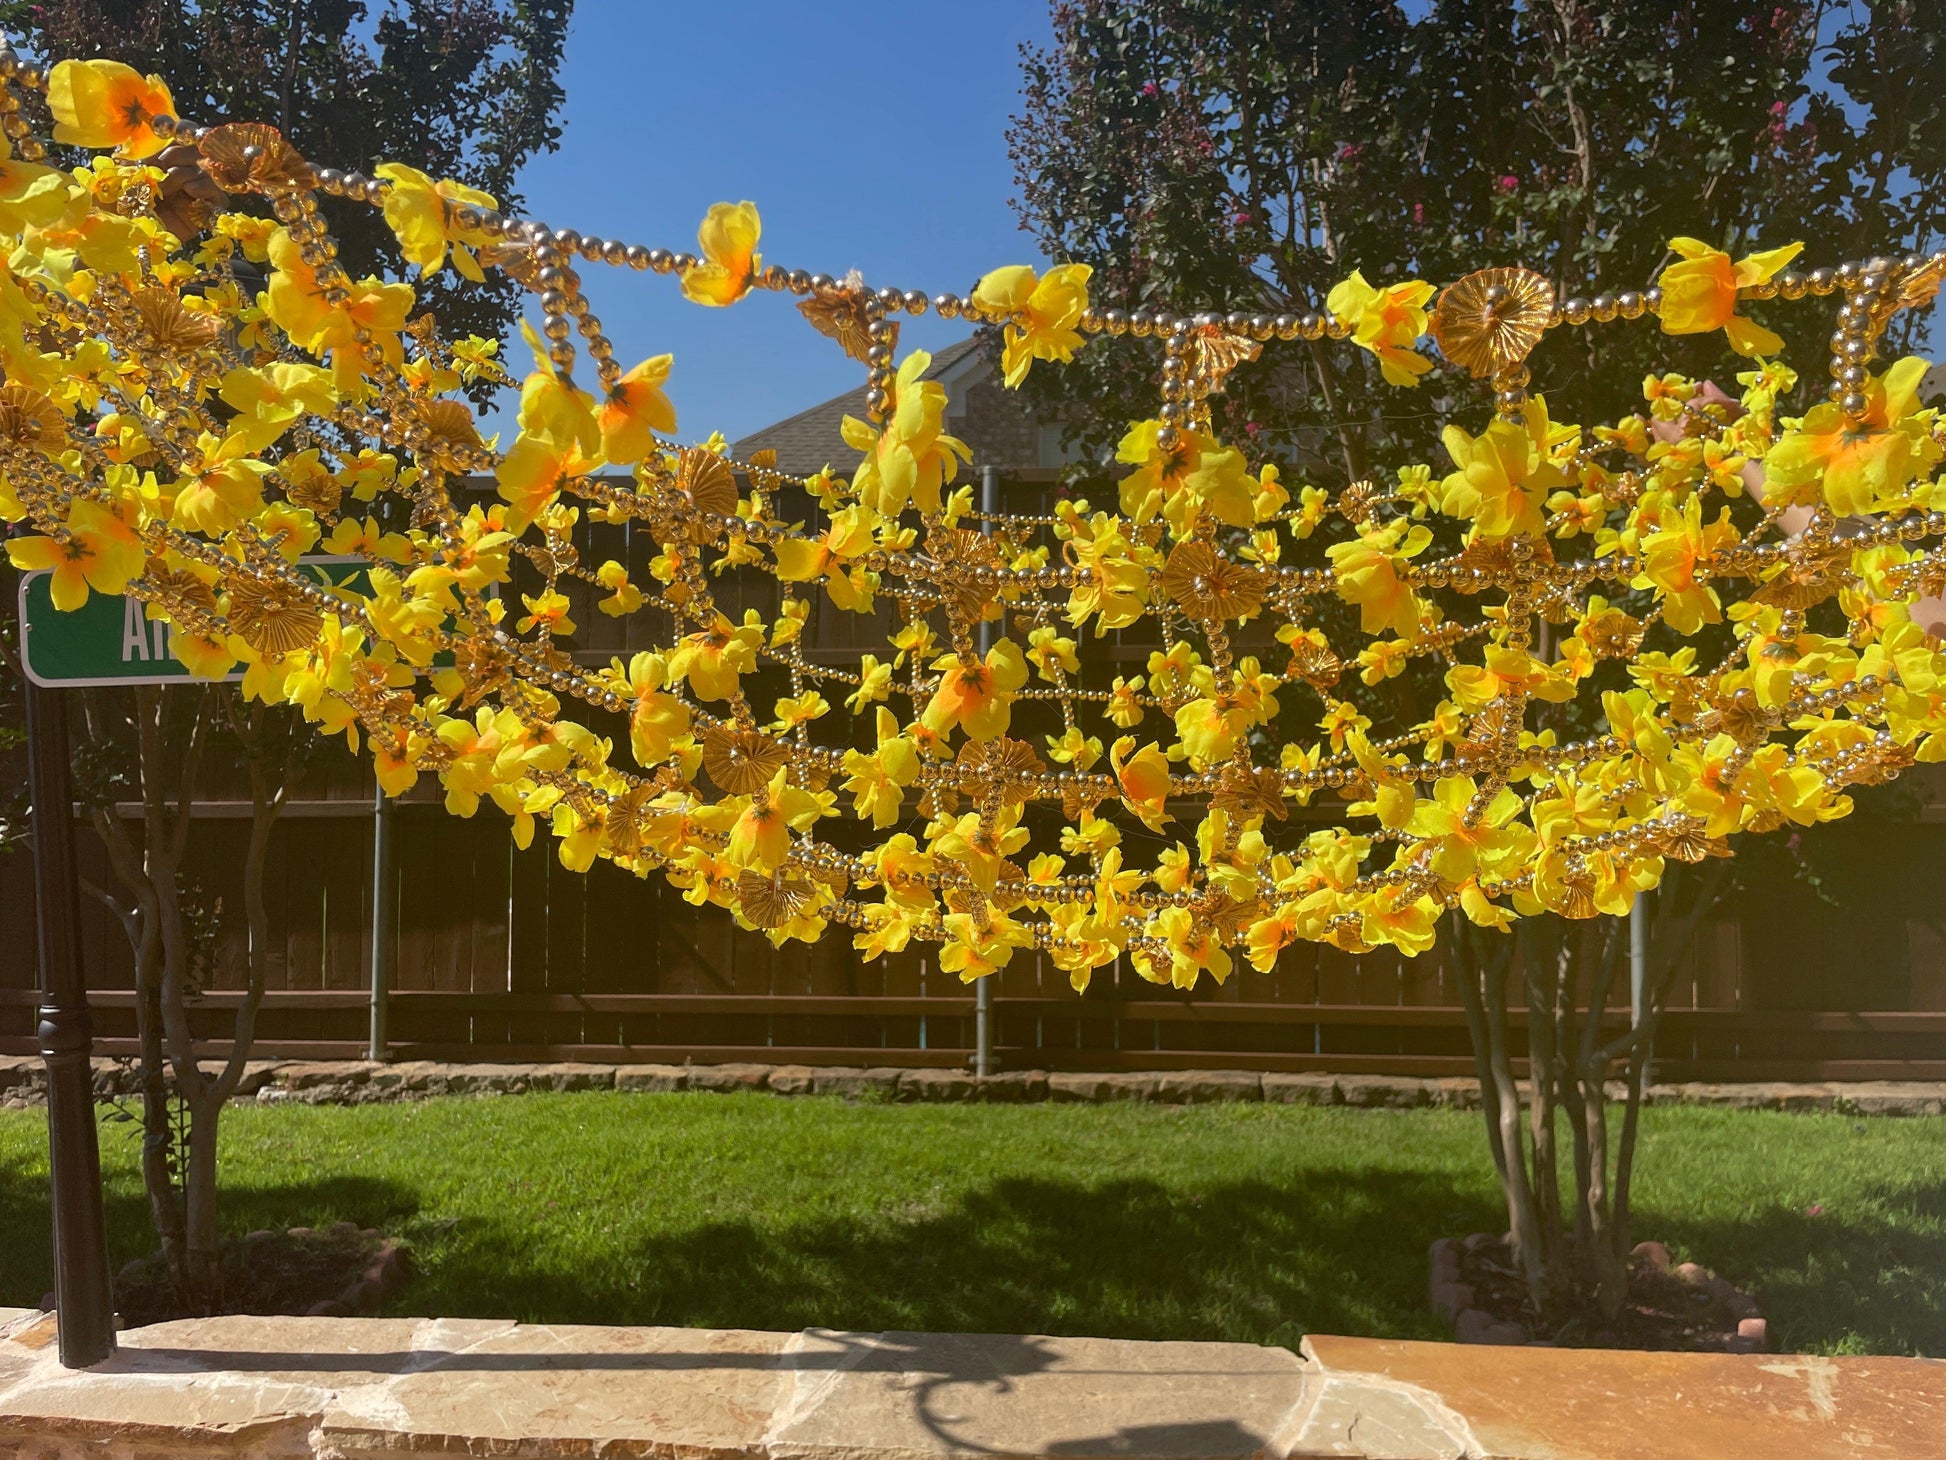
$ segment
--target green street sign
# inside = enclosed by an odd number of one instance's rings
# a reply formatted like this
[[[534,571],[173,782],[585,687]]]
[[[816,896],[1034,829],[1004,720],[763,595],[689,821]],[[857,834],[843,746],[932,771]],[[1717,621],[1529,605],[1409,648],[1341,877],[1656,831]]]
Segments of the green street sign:
[[[66,613],[55,608],[51,599],[51,574],[43,569],[22,575],[19,602],[22,664],[30,680],[45,687],[76,687],[174,683],[193,679],[186,667],[173,655],[169,643],[170,625],[148,619],[143,602],[135,597],[91,593],[82,607]],[[368,585],[364,560],[338,557],[307,557],[298,566],[327,588],[349,587],[362,593]],[[231,683],[242,679],[241,669],[225,678]]]

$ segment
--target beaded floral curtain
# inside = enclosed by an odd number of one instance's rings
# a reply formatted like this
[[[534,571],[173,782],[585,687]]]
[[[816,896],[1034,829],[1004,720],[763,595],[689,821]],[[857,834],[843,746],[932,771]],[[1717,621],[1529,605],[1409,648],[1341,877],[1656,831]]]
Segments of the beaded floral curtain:
[[[1423,952],[1448,914],[1502,930],[1522,916],[1621,914],[1675,862],[1730,855],[1734,837],[1846,815],[1846,789],[1946,755],[1938,420],[1918,399],[1925,360],[1874,361],[1888,319],[1935,298],[1946,253],[1794,271],[1795,245],[1737,260],[1688,238],[1653,287],[1565,300],[1536,272],[1493,266],[1448,284],[1342,282],[1313,314],[1174,316],[1096,307],[1085,264],[995,269],[967,296],[878,288],[764,263],[752,204],[713,207],[691,255],[505,217],[488,195],[393,162],[364,175],[312,164],[267,125],[179,120],[164,82],[108,60],[30,67],[2,55],[0,501],[16,566],[50,571],[57,606],[127,592],[170,625],[182,663],[365,748],[392,793],[434,776],[459,816],[492,801],[523,844],[545,825],[564,864],[660,875],[778,941],[848,935],[868,957],[925,940],[967,980],[1041,948],[1076,984],[1124,953],[1143,977],[1187,987],[1305,940]],[[867,416],[844,424],[859,467],[801,478],[677,438],[666,354],[623,368],[583,287],[595,268],[661,276],[704,307],[780,293],[865,371]],[[1007,385],[1089,349],[1149,349],[1159,361],[1157,413],[1128,427],[1103,498],[1064,497],[1046,514],[978,511],[925,353],[898,354],[899,318],[931,311],[995,329]],[[1375,354],[1390,388],[1423,388],[1429,334],[1463,408],[1443,433],[1447,456],[1328,492],[1215,437],[1210,402],[1238,362],[1307,341]],[[489,445],[459,389],[500,373],[495,342],[444,338],[408,283],[347,276],[319,211],[321,194],[379,209],[420,271],[504,272],[531,292],[539,319],[511,443]],[[1592,428],[1553,420],[1525,362],[1549,330],[1723,331],[1740,393],[1670,375],[1647,382],[1646,408]],[[1837,304],[1828,398],[1793,414],[1795,381],[1760,313]],[[592,669],[565,650],[572,582],[599,589],[601,613],[648,620],[660,648]],[[885,646],[842,666],[812,662],[801,640],[812,607],[891,623]],[[580,522],[626,523],[658,545],[648,582],[574,547]],[[711,590],[727,569],[762,571],[784,586],[782,613],[730,615]],[[1444,690],[1428,717],[1399,727],[1387,684],[1429,664]],[[95,153],[71,171],[52,166],[18,108],[43,89],[58,142]],[[1105,662],[1105,635],[1142,628],[1160,645],[1138,674]],[[319,550],[365,561],[352,585],[327,587],[298,563]],[[493,479],[493,504],[461,503],[465,479]]]

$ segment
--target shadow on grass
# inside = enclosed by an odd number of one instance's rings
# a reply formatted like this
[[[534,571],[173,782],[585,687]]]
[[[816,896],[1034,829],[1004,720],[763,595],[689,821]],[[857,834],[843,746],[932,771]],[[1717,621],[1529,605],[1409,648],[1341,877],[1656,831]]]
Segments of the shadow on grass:
[[[1735,1220],[1702,1220],[1654,1211],[1636,1217],[1637,1231],[1685,1248],[1707,1266],[1750,1291],[1767,1316],[1772,1347],[1780,1351],[1851,1352],[1946,1357],[1946,1185],[1914,1186],[1884,1194],[1876,1209],[1836,1213],[1768,1205]]]
[[[224,1236],[238,1237],[255,1228],[319,1227],[342,1219],[392,1232],[410,1232],[417,1226],[418,1194],[398,1184],[359,1175],[337,1174],[270,1187],[225,1187],[220,1198]],[[45,1165],[0,1159],[0,1293],[0,1306],[35,1306],[52,1285],[52,1221]],[[104,1205],[111,1273],[132,1259],[152,1255],[157,1245],[146,1199],[137,1181],[111,1177],[105,1182]]]
[[[1434,1174],[1349,1168],[1298,1172],[1287,1185],[1246,1180],[1185,1191],[1142,1180],[1001,1179],[949,1198],[891,1206],[867,1216],[818,1213],[769,1221],[719,1221],[656,1232],[653,1186],[642,1189],[643,1214],[564,1207],[539,1219],[514,1199],[485,1213],[427,1210],[410,1186],[352,1174],[225,1190],[225,1232],[346,1220],[410,1238],[420,1272],[393,1306],[398,1313],[602,1324],[658,1324],[726,1328],[1085,1334],[1146,1339],[1219,1339],[1292,1345],[1307,1331],[1445,1338],[1425,1300],[1425,1245],[1435,1237],[1497,1227],[1501,1217],[1492,1201]],[[1946,1185],[1891,1190],[1862,1211],[1817,1213],[1765,1206],[1733,1219],[1698,1219],[1654,1205],[1637,1215],[1637,1233],[1671,1242],[1756,1295],[1779,1349],[1946,1355]],[[43,1173],[23,1163],[0,1163],[0,1302],[32,1305],[48,1284],[49,1215]],[[117,1265],[152,1248],[146,1208],[133,1181],[116,1181],[108,1193],[111,1258]]]
[[[735,1327],[1083,1334],[1144,1339],[1216,1339],[1293,1345],[1306,1332],[1449,1339],[1427,1306],[1426,1245],[1436,1237],[1500,1228],[1499,1207],[1434,1175],[1347,1168],[1298,1174],[1287,1186],[1244,1181],[1187,1193],[1143,1181],[1000,1180],[936,1211],[886,1212],[868,1223],[815,1218],[781,1227],[722,1221],[639,1242],[630,1261],[558,1272],[519,1235],[479,1228],[456,1233],[407,1307],[576,1321]],[[1880,1207],[1841,1217],[1765,1207],[1737,1220],[1698,1221],[1652,1209],[1638,1218],[1639,1233],[1679,1244],[1756,1294],[1780,1350],[1946,1355],[1946,1186],[1887,1192]]]
[[[557,1270],[531,1234],[474,1224],[460,1229],[434,1253],[403,1305],[460,1314],[507,1314],[560,1321],[737,1327],[1079,1334],[1148,1339],[1221,1339],[1291,1344],[1309,1330],[1439,1337],[1425,1305],[1425,1244],[1434,1235],[1491,1221],[1491,1209],[1437,1176],[1348,1170],[1305,1174],[1288,1186],[1243,1181],[1186,1193],[1141,1180],[1090,1182],[1019,1178],[999,1180],[937,1205],[885,1210],[863,1221],[822,1216],[763,1226],[728,1220],[649,1237],[577,1271]]]

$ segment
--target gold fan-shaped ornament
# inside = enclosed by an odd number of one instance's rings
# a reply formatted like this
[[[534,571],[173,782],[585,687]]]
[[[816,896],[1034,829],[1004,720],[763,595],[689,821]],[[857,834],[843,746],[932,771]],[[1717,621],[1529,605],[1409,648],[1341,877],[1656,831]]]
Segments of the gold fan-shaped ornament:
[[[1636,654],[1649,626],[1643,621],[1619,609],[1609,608],[1589,618],[1580,635],[1598,659],[1629,659]]]
[[[282,656],[314,644],[324,624],[321,611],[285,585],[252,578],[241,578],[229,589],[228,624],[254,651],[269,656]]]
[[[1044,764],[1029,743],[1003,736],[990,740],[964,742],[957,759],[963,789],[976,800],[989,795],[1006,804],[1024,802],[1032,791],[1034,782],[1045,770]]]
[[[722,528],[708,519],[732,516],[736,512],[737,490],[733,468],[721,456],[699,447],[687,447],[678,454],[670,494],[686,523],[688,539],[697,544],[708,543],[721,536]]]
[[[458,637],[453,646],[454,668],[461,676],[466,687],[459,701],[459,708],[468,709],[485,698],[499,693],[512,682],[513,659],[493,640],[472,635]]]
[[[218,336],[221,326],[215,316],[190,310],[174,292],[162,287],[150,286],[139,290],[132,296],[135,310],[153,349],[161,353],[176,355],[190,354],[209,346]]]
[[[1279,771],[1265,767],[1244,767],[1233,761],[1225,763],[1211,805],[1242,818],[1268,816],[1278,820],[1288,819],[1288,809],[1285,802],[1283,777]]]
[[[762,790],[789,757],[784,746],[761,731],[735,729],[728,726],[718,726],[708,731],[703,740],[702,754],[704,767],[711,778],[726,795],[747,795]]]
[[[1298,637],[1291,645],[1290,673],[1303,680],[1315,691],[1321,695],[1335,688],[1343,673],[1342,659],[1327,645],[1307,636]]]
[[[746,870],[738,877],[737,892],[744,917],[753,926],[762,929],[782,927],[810,903],[815,889],[810,880],[779,870],[769,874]]]
[[[1224,558],[1205,542],[1193,540],[1176,545],[1155,583],[1161,594],[1198,620],[1225,620],[1243,617],[1255,611],[1262,603],[1264,592],[1263,577],[1257,570]]]
[[[174,614],[215,615],[218,604],[216,593],[208,583],[189,572],[173,569],[160,559],[150,558],[142,579],[150,591],[151,601]]]
[[[803,300],[797,306],[803,317],[820,333],[836,341],[850,357],[862,363],[868,363],[868,351],[874,342],[870,330],[871,319],[866,308],[866,292],[861,275],[855,270],[842,284]],[[885,344],[896,351],[899,325],[887,322]]]
[[[289,191],[310,185],[310,169],[302,157],[293,149],[276,128],[260,123],[233,123],[211,127],[199,141],[203,170],[219,186],[232,193]]]
[[[1107,796],[1107,791],[1102,784],[1090,778],[1084,777],[1075,780],[1069,780],[1062,787],[1062,814],[1068,822],[1079,822],[1085,814],[1091,813]]]
[[[1554,289],[1545,277],[1524,268],[1495,268],[1468,274],[1441,292],[1430,319],[1431,330],[1444,356],[1481,379],[1524,360],[1543,336],[1554,305]]]
[[[67,417],[51,398],[18,382],[9,382],[0,387],[0,439],[53,454],[64,451],[68,446]]]
[[[472,411],[463,401],[448,399],[434,399],[421,405],[422,421],[430,438],[429,449],[444,465],[456,468],[462,466],[464,457],[484,451],[484,444],[478,432]]]
[[[476,259],[482,267],[498,269],[526,288],[538,290],[540,286],[538,277],[540,266],[532,245],[524,240],[504,240],[480,246],[476,251]]]
[[[1801,611],[1836,596],[1850,579],[1849,553],[1844,544],[1813,540],[1807,537],[1792,545],[1785,555],[1785,563],[1749,595],[1753,601]]]

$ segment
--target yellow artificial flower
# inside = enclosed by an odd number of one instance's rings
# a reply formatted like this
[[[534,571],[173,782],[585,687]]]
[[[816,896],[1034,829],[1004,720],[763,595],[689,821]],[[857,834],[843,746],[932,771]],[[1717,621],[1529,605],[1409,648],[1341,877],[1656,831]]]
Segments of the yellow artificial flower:
[[[748,292],[762,272],[761,255],[756,252],[761,232],[761,222],[755,204],[746,201],[735,204],[717,203],[710,208],[697,234],[703,261],[684,272],[680,281],[683,295],[694,302],[710,306],[726,306],[734,303]]]
[[[1681,258],[1664,269],[1657,282],[1663,296],[1659,316],[1665,334],[1692,334],[1724,329],[1733,350],[1749,356],[1770,356],[1782,349],[1782,340],[1775,333],[1736,313],[1740,290],[1769,280],[1802,251],[1802,242],[1750,255],[1733,263],[1727,254],[1694,238],[1671,238],[1669,248]]]
[[[54,119],[54,141],[94,149],[117,149],[123,156],[140,159],[154,155],[169,144],[151,125],[157,116],[174,116],[174,103],[169,88],[158,76],[145,76],[119,61],[102,59],[59,61],[48,74],[47,100]]]
[[[1929,367],[1922,357],[1905,357],[1865,385],[1866,413],[1856,420],[1846,417],[1837,403],[1828,401],[1816,405],[1772,446],[1763,461],[1766,499],[1786,500],[1786,489],[1818,487],[1825,502],[1839,515],[1862,515],[1901,504],[1901,495],[1919,470],[1938,461],[1941,452],[1928,427],[1934,413],[1919,411],[1918,389]]]
[[[502,459],[495,473],[499,494],[508,505],[506,521],[509,529],[518,534],[556,502],[563,486],[571,480],[585,475],[594,467],[582,457],[579,446],[571,439],[564,444],[549,433],[522,430]]]
[[[671,371],[674,356],[666,354],[646,359],[619,377],[614,385],[606,389],[594,416],[600,435],[602,456],[611,464],[622,465],[641,460],[655,448],[654,433],[672,435],[677,429],[677,415],[663,388]]]
[[[631,752],[639,765],[650,769],[670,758],[675,742],[690,734],[691,710],[676,697],[663,691],[669,677],[667,661],[660,655],[644,652],[634,654],[625,671],[618,660],[612,663],[606,680],[629,702]]]
[[[866,454],[853,477],[853,488],[860,502],[887,519],[896,519],[909,501],[926,513],[941,512],[940,489],[956,476],[959,462],[972,459],[969,447],[942,431],[947,396],[943,385],[924,378],[932,359],[927,352],[914,350],[901,363],[892,383],[885,422],[879,431],[848,415],[841,421],[841,433],[847,445]]]
[[[710,628],[685,636],[667,662],[671,680],[686,680],[693,694],[705,701],[726,700],[737,693],[740,674],[754,671],[763,634],[760,624],[733,625],[719,612]]]
[[[58,169],[17,158],[4,134],[0,134],[0,229],[17,234],[52,224],[69,210],[71,190],[68,177]]]
[[[462,227],[457,218],[458,209],[469,208],[481,213],[497,210],[498,202],[489,194],[450,180],[435,181],[425,173],[402,164],[387,163],[374,167],[374,175],[388,183],[382,207],[384,219],[399,240],[404,258],[425,273],[438,273],[444,266],[449,246],[456,270],[470,281],[484,282],[484,275],[472,251],[493,238],[478,226]]]
[[[1352,342],[1372,352],[1379,359],[1384,380],[1397,387],[1414,386],[1432,363],[1411,348],[1428,330],[1428,313],[1425,306],[1436,290],[1429,282],[1412,280],[1375,289],[1357,270],[1351,276],[1334,287],[1327,296],[1326,307],[1333,317],[1350,328]]]
[[[338,395],[328,371],[294,362],[274,361],[258,367],[234,367],[222,377],[218,387],[218,396],[238,413],[228,427],[227,438],[245,454],[255,454],[268,448],[305,415],[328,415],[337,405]]]
[[[349,298],[340,304],[328,299],[325,287],[287,230],[280,228],[271,238],[267,251],[273,268],[267,292],[269,317],[300,347],[320,356],[329,353],[339,393],[353,394],[361,377],[374,369],[373,351],[381,362],[396,366],[404,360],[400,335],[416,298],[411,286],[368,278],[349,284]],[[360,330],[371,336],[368,344],[356,338]]]
[[[1152,831],[1157,831],[1172,818],[1165,810],[1170,787],[1168,760],[1153,742],[1135,754],[1130,754],[1136,744],[1134,736],[1123,736],[1115,741],[1110,750],[1110,762],[1120,787],[1123,803]]]
[[[64,612],[79,608],[86,602],[90,590],[112,596],[121,595],[129,581],[142,573],[146,555],[139,535],[119,515],[94,501],[77,500],[70,510],[63,537],[32,536],[9,539],[6,544],[9,560],[22,571],[49,570],[53,606]]]
[[[1119,443],[1116,461],[1137,467],[1118,486],[1122,511],[1139,525],[1161,513],[1180,535],[1187,535],[1196,517],[1205,510],[1219,522],[1242,528],[1254,522],[1254,483],[1240,452],[1194,430],[1178,430],[1174,443],[1165,449],[1160,443],[1161,421],[1135,422]]]
[[[934,662],[933,668],[944,672],[920,720],[936,735],[946,736],[957,725],[970,739],[983,740],[1005,734],[1009,724],[1013,696],[1027,681],[1027,666],[1020,648],[1009,639],[1000,639],[982,660],[949,655]]]
[[[789,854],[790,830],[808,831],[824,811],[824,803],[811,793],[789,783],[790,768],[780,766],[765,788],[751,797],[730,830],[726,850],[727,859],[738,868],[767,872],[783,864]]]
[[[1658,590],[1663,617],[1679,634],[1694,634],[1703,624],[1721,622],[1721,601],[1715,588],[1698,574],[1705,572],[1717,553],[1738,542],[1726,507],[1713,523],[1703,523],[1701,498],[1692,496],[1683,504],[1682,509],[1643,542],[1644,584]]]
[[[1085,264],[1065,264],[1038,275],[1031,266],[1009,266],[991,271],[980,280],[971,299],[977,308],[1004,323],[1002,365],[1004,383],[1011,388],[1021,385],[1035,359],[1067,363],[1084,340],[1076,326],[1089,307],[1087,284],[1093,270]]]
[[[1432,541],[1430,531],[1422,526],[1407,527],[1402,520],[1385,528],[1372,528],[1354,541],[1332,545],[1326,553],[1337,573],[1338,597],[1360,608],[1361,631],[1370,636],[1386,630],[1407,638],[1416,636],[1423,607],[1401,570],[1405,560],[1420,553]]]
[[[263,482],[271,467],[261,460],[230,455],[238,447],[228,440],[202,466],[178,480],[170,520],[191,531],[214,536],[226,533],[264,508]]]
[[[778,580],[784,582],[824,581],[828,593],[837,607],[854,612],[868,611],[872,594],[872,576],[849,564],[873,548],[879,519],[875,511],[861,504],[855,504],[834,514],[824,534],[815,540],[792,536],[775,544]]]
[[[1551,429],[1544,401],[1537,395],[1526,405],[1524,425],[1497,418],[1476,438],[1455,424],[1446,426],[1441,439],[1458,470],[1441,482],[1440,510],[1445,514],[1473,524],[1474,534],[1485,539],[1544,535],[1546,526],[1542,511],[1550,492],[1563,483],[1563,475],[1546,454]]]

